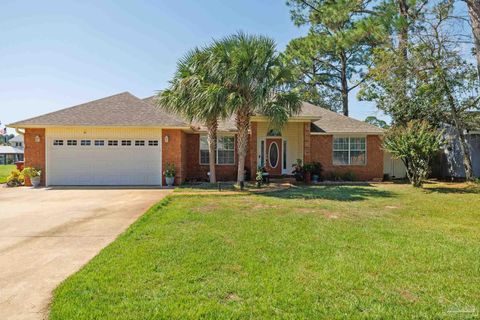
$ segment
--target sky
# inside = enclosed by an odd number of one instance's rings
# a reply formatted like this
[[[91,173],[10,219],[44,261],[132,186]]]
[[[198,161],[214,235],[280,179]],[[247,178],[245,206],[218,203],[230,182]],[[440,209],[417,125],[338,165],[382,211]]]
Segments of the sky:
[[[283,0],[159,0],[155,1],[95,0],[70,1],[66,0],[38,1],[2,0],[0,15],[0,121],[3,125],[122,92],[127,91],[141,98],[149,96],[166,87],[174,72],[177,60],[193,47],[204,45],[215,39],[240,31],[271,36],[277,43],[278,50],[283,50],[291,39],[307,34],[306,29],[295,27],[290,19],[289,9]],[[351,95],[350,113],[352,117],[363,120],[370,115],[382,116],[371,103],[357,102],[354,91]]]

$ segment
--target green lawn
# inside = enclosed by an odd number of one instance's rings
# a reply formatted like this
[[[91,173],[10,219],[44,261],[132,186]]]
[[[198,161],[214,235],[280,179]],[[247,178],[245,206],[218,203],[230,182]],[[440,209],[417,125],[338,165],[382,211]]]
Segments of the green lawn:
[[[15,169],[15,165],[0,165],[0,183],[4,183],[6,182],[6,178],[10,175],[11,171]]]
[[[408,185],[393,184],[369,186],[322,186],[293,189],[266,194],[199,195],[176,193],[151,209],[115,242],[105,249],[79,272],[68,279],[55,290],[50,319],[294,319],[437,318],[477,318],[480,314],[480,192],[478,188],[459,185],[428,185],[426,190],[415,190]]]

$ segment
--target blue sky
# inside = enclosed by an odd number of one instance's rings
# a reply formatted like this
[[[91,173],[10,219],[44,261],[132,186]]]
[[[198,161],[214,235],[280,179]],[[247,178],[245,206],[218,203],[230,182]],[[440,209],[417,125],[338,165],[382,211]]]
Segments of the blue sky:
[[[129,1],[95,1],[91,0],[73,1],[16,1],[3,0],[0,15],[0,121],[5,124],[121,92],[128,91],[139,97],[145,97],[166,86],[175,69],[176,61],[190,49],[239,30],[267,35],[277,40],[278,50],[283,50],[290,39],[305,34],[305,29],[299,29],[291,23],[288,8],[283,0],[247,0],[229,1],[225,0]],[[369,115],[379,115],[378,111],[370,104],[356,102],[353,93],[351,105],[351,116],[362,120]]]

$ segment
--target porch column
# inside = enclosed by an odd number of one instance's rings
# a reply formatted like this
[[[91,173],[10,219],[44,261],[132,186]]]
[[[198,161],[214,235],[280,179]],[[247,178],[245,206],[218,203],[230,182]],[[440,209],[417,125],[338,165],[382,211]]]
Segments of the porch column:
[[[303,129],[304,135],[304,142],[303,151],[304,149],[303,156],[303,162],[306,163],[310,163],[311,161],[311,137],[310,133],[311,123],[309,122],[305,122],[304,125],[304,131]]]
[[[250,139],[249,143],[250,163],[250,168],[251,180],[255,180],[256,176],[257,164],[257,123],[255,122],[251,122],[250,127]]]

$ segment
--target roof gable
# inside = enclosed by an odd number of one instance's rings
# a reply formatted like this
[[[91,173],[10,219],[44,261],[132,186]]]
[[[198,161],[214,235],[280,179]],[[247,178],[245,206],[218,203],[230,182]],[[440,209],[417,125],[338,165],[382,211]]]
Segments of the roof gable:
[[[184,127],[188,125],[180,120],[168,114],[159,108],[152,108],[152,105],[138,98],[127,92],[114,95],[71,107],[36,117],[10,124],[9,126],[16,127],[26,127],[30,125],[37,126],[131,126],[179,126]]]

